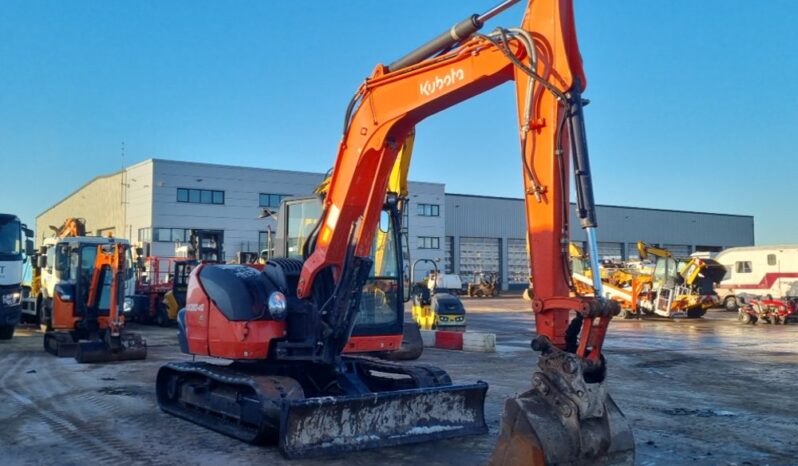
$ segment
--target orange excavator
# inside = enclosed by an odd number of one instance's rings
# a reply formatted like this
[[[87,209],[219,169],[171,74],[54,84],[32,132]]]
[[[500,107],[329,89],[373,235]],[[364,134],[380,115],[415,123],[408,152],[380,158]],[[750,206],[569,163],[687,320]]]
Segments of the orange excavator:
[[[106,244],[77,244],[69,254],[71,279],[55,285],[52,313],[44,339],[44,349],[54,355],[61,357],[73,356],[79,363],[89,363],[144,359],[146,355],[146,343],[141,336],[124,330],[124,317],[122,311],[125,286],[127,243],[114,242]]]
[[[527,217],[537,334],[531,346],[541,354],[531,389],[506,401],[498,442],[489,462],[494,465],[633,463],[634,443],[629,425],[606,390],[607,363],[601,351],[609,322],[620,307],[602,297],[600,275],[594,275],[596,297],[576,295],[571,278],[568,249],[570,168],[572,163],[579,219],[588,236],[593,270],[599,270],[596,248],[596,218],[583,115],[585,79],[575,33],[572,0],[529,0],[520,27],[500,28],[486,35],[479,32],[483,24],[519,0],[507,0],[485,13],[470,16],[436,38],[389,65],[379,64],[356,92],[346,112],[342,137],[319,220],[304,242],[292,244],[290,220],[287,226],[288,244],[300,255],[269,260],[262,272],[246,266],[201,264],[191,273],[186,306],[178,315],[180,347],[186,353],[232,360],[225,366],[194,361],[163,365],[157,376],[157,397],[162,410],[248,442],[274,441],[288,458],[485,433],[484,408],[485,382],[455,385],[444,371],[434,367],[395,364],[352,354],[400,343],[405,289],[402,278],[400,194],[385,190],[404,143],[419,121],[508,81],[515,81]],[[390,243],[381,246],[394,257],[374,270],[374,251],[378,232],[391,232]]]

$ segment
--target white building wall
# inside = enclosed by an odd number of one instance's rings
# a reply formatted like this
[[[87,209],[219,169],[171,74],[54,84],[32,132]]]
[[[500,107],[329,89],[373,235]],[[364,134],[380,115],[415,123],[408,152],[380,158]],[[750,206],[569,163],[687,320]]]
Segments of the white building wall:
[[[154,161],[154,180],[152,226],[156,228],[190,228],[223,230],[225,257],[231,260],[239,250],[258,251],[259,232],[267,230],[270,224],[273,230],[276,226],[274,219],[260,219],[259,193],[294,195],[308,195],[321,182],[324,174],[186,162],[161,160]],[[186,203],[177,201],[177,188],[216,190],[225,191],[224,205]],[[164,251],[164,245],[157,245],[159,251]]]
[[[127,168],[124,175],[125,223],[125,236],[134,244],[138,244],[138,233],[139,229],[150,227],[153,207],[153,160],[147,160]]]
[[[301,172],[153,159],[132,167],[129,177],[138,181],[129,183],[132,191],[145,176],[147,166],[150,171],[149,195],[131,191],[131,205],[129,217],[134,240],[138,238],[138,228],[183,228],[216,229],[224,231],[224,247],[226,258],[231,260],[239,250],[258,251],[259,232],[276,230],[276,222],[273,218],[260,219],[259,193],[264,193],[302,196],[310,194],[325,176],[320,173]],[[411,258],[442,259],[439,267],[443,268],[445,202],[444,185],[439,183],[409,182],[410,209],[409,214],[409,237]],[[177,201],[177,188],[216,190],[225,192],[224,205],[186,203]],[[166,256],[175,255],[175,243],[152,241],[150,254]],[[439,217],[419,217],[416,208],[419,203],[440,205]],[[440,250],[417,249],[418,236],[439,237]],[[133,209],[133,197],[139,199]]]
[[[433,260],[439,259],[438,268],[444,270],[445,240],[445,185],[440,183],[416,182],[410,182],[408,187],[409,195],[408,231],[410,250],[410,256],[412,263],[421,258]],[[418,214],[418,207],[421,204],[439,205],[439,216],[423,216]],[[420,237],[438,238],[439,249],[420,249]],[[429,263],[420,263],[416,269],[414,280],[422,279],[432,267]]]

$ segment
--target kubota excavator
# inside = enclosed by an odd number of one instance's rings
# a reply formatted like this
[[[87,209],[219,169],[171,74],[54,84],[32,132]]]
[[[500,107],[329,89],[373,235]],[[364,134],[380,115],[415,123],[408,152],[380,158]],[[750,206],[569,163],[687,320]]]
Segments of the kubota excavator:
[[[70,280],[57,284],[55,288],[51,315],[48,321],[44,341],[45,350],[57,356],[74,356],[79,363],[88,363],[144,359],[146,355],[146,343],[139,335],[125,331],[122,309],[125,289],[127,244],[119,242],[102,244],[77,244],[68,252]]]
[[[521,26],[480,34],[482,24],[519,0],[508,0],[481,15],[473,15],[390,65],[379,64],[356,93],[346,112],[344,129],[320,220],[303,245],[301,257],[269,260],[262,272],[240,265],[200,265],[191,274],[186,307],[178,315],[180,345],[185,352],[234,360],[226,366],[195,362],[172,363],[162,367],[157,376],[157,397],[163,410],[248,442],[276,440],[283,454],[292,457],[413,442],[485,432],[484,411],[485,382],[454,386],[445,371],[431,367],[394,364],[344,353],[357,321],[372,323],[363,352],[401,339],[403,309],[402,260],[398,193],[385,191],[401,145],[420,120],[508,81],[516,82],[529,241],[537,335],[531,346],[542,354],[530,390],[507,400],[498,443],[489,463],[496,465],[632,463],[634,444],[629,425],[605,388],[606,363],[601,350],[609,322],[619,309],[616,303],[602,298],[600,276],[595,274],[596,297],[574,295],[568,259],[569,165],[573,163],[580,222],[587,233],[594,271],[599,269],[596,253],[596,221],[582,107],[586,82],[576,39],[571,0],[529,0]],[[385,258],[379,276],[372,271],[376,231],[391,231],[395,264],[388,268]],[[363,290],[379,288],[385,300],[362,300]]]

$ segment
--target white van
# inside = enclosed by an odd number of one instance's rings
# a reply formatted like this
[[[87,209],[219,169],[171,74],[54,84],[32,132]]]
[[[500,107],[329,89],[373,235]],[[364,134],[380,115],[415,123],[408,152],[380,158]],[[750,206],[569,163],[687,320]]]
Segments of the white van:
[[[737,247],[724,250],[714,258],[727,268],[726,274],[716,289],[726,309],[736,311],[739,303],[745,300],[745,296],[760,295],[770,295],[775,298],[786,296],[792,284],[798,281],[798,245],[770,245],[766,246]]]

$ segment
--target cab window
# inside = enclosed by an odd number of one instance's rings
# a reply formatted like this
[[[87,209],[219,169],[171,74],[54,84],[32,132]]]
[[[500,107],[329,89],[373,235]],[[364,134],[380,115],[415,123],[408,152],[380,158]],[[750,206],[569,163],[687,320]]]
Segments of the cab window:
[[[397,247],[392,222],[381,222],[382,228],[378,225],[374,237],[371,256],[373,261],[370,277],[363,289],[361,297],[360,310],[356,321],[356,325],[381,325],[392,324],[398,319],[397,310],[399,303],[399,291],[400,283],[397,256]],[[383,216],[388,215],[384,211]]]
[[[752,271],[752,266],[750,261],[739,261],[735,263],[735,269],[736,273],[751,273]]]
[[[53,263],[56,271],[61,273],[61,279],[68,279],[72,276],[69,275],[70,257],[70,250],[69,245],[65,243],[62,243],[55,246],[54,260]],[[48,256],[48,264],[50,264],[49,260]]]
[[[314,229],[321,215],[321,204],[317,199],[287,204],[287,224],[286,239],[287,246],[286,257],[301,258],[303,254],[303,248],[305,242]]]

